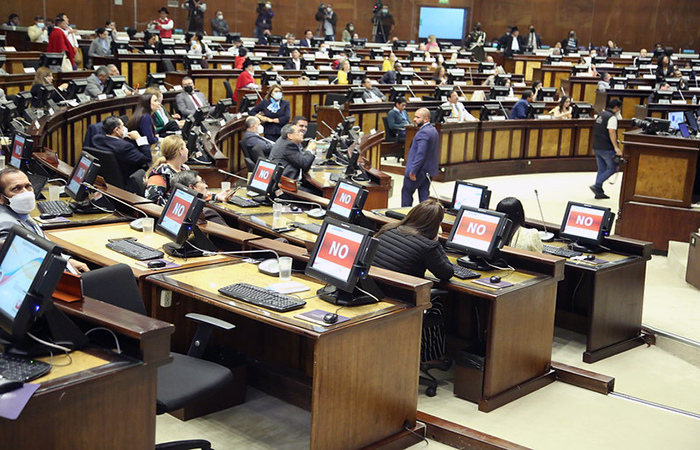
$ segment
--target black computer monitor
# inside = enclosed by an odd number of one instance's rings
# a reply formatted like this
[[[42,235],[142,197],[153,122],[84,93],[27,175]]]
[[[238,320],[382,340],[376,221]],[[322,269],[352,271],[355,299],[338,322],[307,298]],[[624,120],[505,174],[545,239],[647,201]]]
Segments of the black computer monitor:
[[[434,98],[439,101],[447,101],[451,93],[454,89],[452,86],[445,86],[439,85],[435,87],[434,96]]]
[[[438,124],[446,122],[450,117],[452,113],[452,108],[451,104],[440,104],[437,108],[434,114],[433,123]]]
[[[225,115],[223,114],[228,112],[233,103],[231,98],[223,98],[218,101],[215,107],[210,109],[209,116],[216,119],[220,119]]]
[[[41,67],[47,67],[53,71],[51,72],[56,72],[61,70],[62,61],[64,56],[63,53],[42,53],[40,57],[40,61]]]
[[[698,118],[696,112],[697,111],[688,110],[684,111],[685,117],[685,123],[687,123],[689,127],[695,131],[696,132],[700,132],[700,126],[698,123]]]
[[[583,102],[577,102],[572,105],[572,119],[588,119],[593,118],[593,107],[591,104]]]
[[[486,121],[505,120],[508,118],[506,113],[501,106],[497,103],[485,103],[482,107],[480,111],[480,121]]]
[[[129,47],[130,47],[128,39],[119,39],[111,41],[111,52],[114,54],[124,54],[129,52]]]
[[[396,50],[405,49],[408,43],[406,40],[397,40],[393,42],[392,45],[393,50]]]
[[[425,52],[420,50],[414,49],[410,51],[409,58],[411,60],[421,59],[424,58],[425,54]]]
[[[65,193],[75,201],[79,203],[88,198],[88,188],[82,183],[93,184],[100,170],[99,160],[86,152],[82,152],[80,158],[74,168],[65,187]]]
[[[627,89],[628,83],[628,78],[626,77],[612,77],[610,81],[611,90],[612,89]]]
[[[448,41],[440,41],[438,44],[440,48],[440,49],[445,50],[450,49],[453,47],[453,43]]]
[[[246,113],[252,108],[256,105],[258,98],[257,94],[247,94],[242,97],[237,109],[238,113]]]
[[[262,73],[261,80],[261,85],[264,86],[268,86],[272,84],[278,84],[277,80],[279,76],[277,72],[275,71],[266,71]]]
[[[496,74],[494,80],[495,85],[498,86],[505,86],[507,80],[511,80],[512,78],[511,74]]]
[[[401,70],[397,72],[396,73],[396,84],[410,84],[415,76],[415,72],[411,70]]]
[[[407,99],[410,92],[407,87],[403,86],[392,86],[389,93],[388,100],[391,102],[395,102],[398,98],[402,98]]]
[[[23,91],[16,94],[14,100],[13,100],[16,107],[18,116],[23,116],[25,111],[29,109],[32,105],[32,101],[33,97],[30,91]]]
[[[359,39],[352,38],[350,42],[353,47],[356,48],[364,48],[369,40],[366,38],[357,38]]]
[[[378,246],[379,241],[372,237],[374,232],[356,225],[343,222],[333,218],[327,217],[324,221],[308,262],[305,273],[329,285],[317,291],[317,295],[324,300],[334,304],[352,306],[373,303],[382,298],[382,294],[367,276]],[[359,283],[362,289],[357,289]]]
[[[4,103],[0,102],[0,128],[9,132],[12,128],[12,121],[19,116],[17,110],[16,105],[12,102],[8,102]]]
[[[325,95],[324,102],[324,106],[332,106],[336,103],[339,105],[343,105],[347,102],[347,98],[345,94],[333,93],[329,93]]]
[[[639,73],[639,67],[634,65],[630,65],[632,66],[627,66],[623,68],[623,70],[622,75],[627,78],[637,78],[637,77]]]
[[[501,100],[509,97],[510,88],[503,86],[492,86],[490,90],[489,97],[490,100]]]
[[[494,70],[495,72],[495,63],[491,62],[480,62],[478,67],[478,71],[481,73],[493,73]]]
[[[473,52],[461,49],[461,50],[458,51],[458,58],[463,59],[473,60]]]
[[[278,46],[281,44],[282,40],[283,39],[281,35],[269,35],[267,38],[268,45],[273,46]]]
[[[327,213],[327,217],[331,217],[345,222],[352,223],[359,217],[368,195],[368,191],[360,185],[346,179],[339,179],[328,205]]]
[[[15,168],[23,170],[27,167],[32,158],[33,146],[33,141],[29,136],[19,132],[16,132],[12,140],[12,148],[10,160],[10,165]]]
[[[366,171],[359,163],[359,159],[361,155],[360,149],[356,147],[352,149],[353,150],[348,149],[348,164],[346,168],[345,175],[353,180],[358,181],[370,181],[370,177]]]
[[[325,42],[325,39],[321,37],[312,37],[311,40],[311,47],[316,48],[320,47],[321,44]]]
[[[307,77],[310,80],[318,80],[320,75],[320,71],[312,67],[313,68],[306,68],[303,72],[303,76]]]
[[[204,202],[201,198],[201,194],[189,188],[179,184],[175,184],[172,189],[170,196],[156,224],[156,230],[174,242],[163,245],[163,250],[168,254],[172,256],[189,257],[202,255],[197,249],[187,243],[190,234],[196,226],[196,222],[204,206]]]
[[[463,206],[475,208],[488,209],[491,195],[491,191],[485,186],[465,181],[457,180],[455,185],[451,202],[449,207],[451,210],[458,211]]]
[[[106,82],[103,93],[108,96],[115,96],[119,97],[126,96],[122,89],[127,79],[123,76],[109,76]]]
[[[546,103],[532,103],[528,104],[527,111],[527,119],[536,119],[545,114]]]
[[[557,87],[541,87],[538,92],[536,100],[538,101],[551,102],[555,101],[556,96],[557,92]]]
[[[571,70],[572,75],[587,74],[589,70],[589,66],[585,64],[579,64],[572,67],[572,72]]]
[[[667,91],[655,90],[652,95],[651,101],[652,103],[667,104],[671,104],[674,95],[674,91]]]
[[[620,58],[623,51],[623,49],[621,48],[616,47],[614,48],[609,48],[608,51],[608,56],[611,57],[616,58]]]
[[[255,192],[268,201],[276,196],[274,194],[282,174],[282,166],[265,159],[258,159],[258,160],[247,185],[247,190]]]
[[[453,69],[457,68],[457,61],[444,60],[442,63],[442,66],[445,67],[445,68],[448,73],[450,69]]]
[[[546,57],[544,64],[549,65],[560,63],[564,60],[562,55],[550,55]]]
[[[147,77],[146,83],[146,87],[153,87],[151,86],[158,87],[165,86],[166,74],[164,73],[149,73]]]
[[[451,68],[447,71],[448,83],[452,85],[456,82],[461,82],[465,81],[465,70],[462,68]]]
[[[13,344],[21,342],[37,319],[41,317],[46,308],[51,302],[51,297],[65,268],[67,262],[61,255],[60,248],[49,241],[17,225],[13,225],[0,251],[0,328]]]
[[[604,237],[610,234],[615,215],[610,208],[569,201],[567,205],[560,230],[559,237],[563,239],[567,239],[573,242],[571,248],[578,251],[594,253],[599,250]]]
[[[606,64],[608,59],[607,56],[595,56],[591,62],[594,64]]]
[[[669,127],[674,130],[678,130],[678,124],[685,122],[685,116],[684,111],[669,111],[667,114],[667,118],[670,123]]]
[[[639,67],[639,66],[646,65],[650,65],[652,62],[652,57],[638,57],[635,61],[635,65]]]
[[[364,87],[360,86],[353,86],[348,89],[346,96],[346,101],[353,103],[363,103],[363,96],[366,91]]]
[[[459,258],[458,263],[463,266],[483,270],[493,270],[492,264],[497,257],[499,251],[504,244],[512,224],[505,214],[499,212],[463,206],[459,211],[445,246],[467,254],[466,257]]]
[[[241,33],[239,32],[231,32],[226,35],[226,43],[228,44],[232,44],[232,43],[241,41]]]
[[[79,100],[82,96],[85,100],[90,100],[84,97],[84,93],[87,87],[87,79],[76,79],[69,81],[64,98],[68,100],[75,99]]]
[[[665,78],[664,81],[668,83],[671,86],[672,90],[678,90],[679,88],[681,79],[679,78]]]
[[[365,78],[366,78],[366,74],[365,71],[361,70],[353,70],[351,69],[347,76],[349,84],[353,84],[360,85]]]
[[[187,54],[183,56],[183,62],[185,69],[189,71],[194,70],[201,70],[204,59],[203,55],[193,55]]]
[[[169,52],[173,52],[175,48],[175,43],[174,39],[170,38],[161,38],[160,42],[161,44],[161,49],[164,53]]]

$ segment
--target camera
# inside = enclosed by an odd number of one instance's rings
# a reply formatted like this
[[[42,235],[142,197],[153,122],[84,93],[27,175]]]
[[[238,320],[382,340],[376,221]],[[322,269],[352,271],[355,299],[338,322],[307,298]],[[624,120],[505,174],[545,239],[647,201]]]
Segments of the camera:
[[[651,118],[647,117],[646,119],[639,119],[635,118],[631,119],[631,125],[634,127],[641,128],[643,133],[646,134],[655,135],[659,133],[668,133],[670,126],[670,121],[656,118]]]

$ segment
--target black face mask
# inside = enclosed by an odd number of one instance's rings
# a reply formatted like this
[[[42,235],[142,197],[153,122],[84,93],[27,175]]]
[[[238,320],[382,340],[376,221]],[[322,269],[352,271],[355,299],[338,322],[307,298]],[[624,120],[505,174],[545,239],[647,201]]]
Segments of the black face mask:
[[[185,86],[184,89],[185,92],[188,93],[192,93],[194,91],[194,87],[192,86]]]

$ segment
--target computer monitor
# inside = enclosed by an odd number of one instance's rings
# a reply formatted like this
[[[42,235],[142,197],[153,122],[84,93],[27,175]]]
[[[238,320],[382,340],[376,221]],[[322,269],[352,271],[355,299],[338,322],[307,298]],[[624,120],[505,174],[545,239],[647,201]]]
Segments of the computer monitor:
[[[545,114],[546,104],[544,103],[529,103],[527,109],[527,119],[536,119]]]
[[[204,59],[203,55],[193,55],[187,54],[183,56],[183,62],[185,69],[189,71],[194,70],[201,70]]]
[[[653,92],[651,100],[652,103],[667,104],[671,104],[674,95],[674,91],[665,91],[657,90]]]
[[[411,70],[401,70],[397,72],[396,73],[396,84],[411,84],[412,81],[415,76],[415,72]]]
[[[275,71],[266,71],[262,73],[261,80],[261,85],[264,86],[274,85],[278,84],[277,80],[279,76],[277,72]]]
[[[129,52],[129,47],[130,47],[128,39],[119,39],[111,41],[111,52],[114,54],[124,54]]]
[[[626,77],[627,78],[637,78],[637,77],[639,73],[639,67],[634,65],[630,66],[627,66],[623,68],[622,76]]]
[[[79,203],[88,198],[88,188],[82,183],[93,184],[100,170],[99,160],[86,152],[82,152],[80,158],[74,168],[65,187],[65,193],[75,201]]]
[[[334,106],[337,102],[337,104],[342,106],[346,103],[347,99],[345,94],[333,93],[326,93],[324,100],[324,106]]]
[[[685,120],[685,115],[683,111],[669,111],[668,113],[668,117],[667,117],[670,123],[670,129],[676,130],[678,129],[678,125],[679,123],[683,123]]]
[[[458,52],[458,58],[462,59],[466,59],[471,61],[473,58],[473,52],[461,49]]]
[[[585,75],[583,76],[588,75],[589,67],[588,65],[584,64],[579,64],[572,67],[572,75],[576,76],[582,74]]]
[[[495,63],[491,62],[480,62],[478,67],[478,71],[481,73],[492,73],[495,69]]]
[[[16,94],[14,100],[13,100],[16,107],[18,116],[23,116],[25,111],[31,107],[33,97],[30,91],[23,91]]]
[[[87,87],[87,79],[77,79],[69,81],[64,98],[67,100],[75,99],[79,101],[88,101],[89,99],[84,94]]]
[[[465,81],[465,70],[462,68],[450,68],[447,72],[448,84],[454,85],[456,81],[457,82],[461,82]]]
[[[8,131],[12,129],[12,121],[18,117],[17,106],[12,102],[8,102],[4,103],[0,102],[0,129]]]
[[[149,73],[147,77],[146,83],[146,87],[153,87],[151,86],[158,87],[165,86],[166,74],[164,73]]]
[[[410,60],[423,59],[425,55],[425,52],[420,50],[415,49],[410,51],[409,58]]]
[[[485,103],[482,107],[480,113],[480,121],[485,121],[506,120],[508,116],[501,106],[497,103]]]
[[[610,83],[611,89],[615,89],[619,90],[623,89],[627,89],[628,83],[628,78],[626,77],[612,77],[610,81]]]
[[[545,62],[544,64],[549,65],[560,63],[564,60],[562,55],[551,55],[546,57]]]
[[[327,212],[327,216],[349,223],[354,223],[357,218],[361,213],[369,192],[361,186],[346,179],[339,179],[337,183],[334,191],[330,200]]]
[[[700,131],[700,127],[698,123],[698,118],[695,111],[690,110],[686,110],[685,112],[684,110],[685,118],[685,123],[687,123],[689,127],[695,131],[695,132],[699,132]]]
[[[607,63],[607,59],[608,60],[607,56],[595,56],[591,62],[594,64],[603,64]]]
[[[511,74],[496,74],[495,77],[494,82],[496,86],[505,86],[507,80],[511,80],[512,78]]]
[[[10,230],[0,251],[0,330],[4,331],[12,343],[20,343],[37,319],[41,317],[51,300],[52,294],[62,274],[67,262],[61,255],[60,248],[49,241],[15,224]]]
[[[537,94],[536,100],[539,101],[550,102],[554,102],[556,97],[557,91],[557,87],[541,87]]]
[[[40,61],[41,67],[48,67],[53,72],[61,71],[61,67],[64,56],[63,53],[42,53],[40,57]]]
[[[361,155],[360,149],[356,147],[352,149],[353,150],[348,149],[348,164],[345,173],[346,176],[356,181],[370,181],[370,177],[366,171],[359,163],[359,159]]]
[[[225,116],[223,115],[228,112],[233,103],[231,98],[223,98],[218,101],[215,107],[211,109],[209,113],[210,117],[217,119],[220,119]]]
[[[510,88],[503,86],[493,86],[490,88],[489,99],[492,100],[500,100],[504,99],[508,97],[510,92]]]
[[[403,86],[391,86],[388,98],[389,102],[395,102],[398,98],[402,98],[407,99],[410,92],[407,87]]]
[[[577,102],[572,105],[572,119],[589,119],[593,118],[593,107],[591,104],[583,102]]]
[[[452,91],[454,90],[452,86],[442,86],[440,85],[435,87],[434,96],[436,100],[445,102],[446,101],[447,101]]]
[[[170,38],[161,38],[160,42],[161,44],[161,48],[164,53],[166,53],[166,51],[173,52],[175,48],[175,43],[174,39]]]
[[[32,102],[34,106],[41,108],[47,107],[49,104],[49,100],[53,101],[53,96],[56,90],[53,85],[39,85],[39,91],[36,97]]]
[[[451,104],[440,104],[437,108],[434,114],[433,124],[438,124],[446,122],[451,116],[452,112],[452,108]]]
[[[651,65],[652,61],[652,57],[638,57],[635,61],[635,65],[639,67],[645,65]]]
[[[282,166],[265,159],[258,159],[247,186],[247,190],[255,192],[269,202],[274,197],[274,193],[276,189],[282,173]]]
[[[311,40],[311,47],[316,48],[320,47],[321,44],[325,42],[325,39],[321,37],[312,37]]]
[[[312,67],[313,68],[306,68],[303,72],[303,76],[307,77],[309,80],[313,80],[314,81],[318,80],[320,75],[320,71]],[[305,62],[303,63],[306,64],[306,60],[301,60]]]
[[[668,83],[674,91],[679,89],[681,79],[679,78],[665,78],[664,81]]]
[[[353,103],[363,103],[363,96],[366,91],[364,87],[360,86],[353,86],[348,89],[346,96],[346,101]]]
[[[282,40],[282,36],[280,35],[269,35],[267,38],[268,45],[271,46],[278,46],[281,44]]]
[[[351,84],[360,85],[365,78],[366,78],[366,74],[365,71],[361,70],[353,70],[351,69],[347,76],[348,80],[348,83]]]
[[[620,58],[623,51],[623,49],[621,48],[616,47],[614,48],[609,48],[608,51],[608,56],[612,58]]]
[[[239,32],[231,32],[226,35],[226,43],[228,44],[232,44],[232,43],[241,41],[241,33]]]
[[[366,38],[357,38],[359,39],[352,38],[350,42],[353,48],[364,48],[369,40]]]
[[[408,41],[404,40],[397,40],[393,42],[392,45],[393,50],[400,50],[405,49],[408,43]]]
[[[573,241],[571,248],[577,251],[587,252],[592,253],[600,250],[600,246],[604,237],[610,234],[615,215],[610,208],[569,201],[567,205],[560,230],[559,237]]]
[[[33,141],[29,136],[19,132],[16,132],[12,141],[12,150],[10,160],[10,165],[17,169],[24,170],[28,165],[31,160],[33,151]]]
[[[122,97],[126,95],[122,89],[127,79],[123,76],[109,76],[106,82],[103,93],[108,96]]]
[[[179,184],[174,184],[170,196],[156,224],[156,230],[173,241],[164,245],[163,250],[169,255],[183,257],[201,256],[201,252],[186,242],[194,228],[204,205],[201,194],[189,188]]]
[[[446,243],[447,247],[466,253],[466,257],[459,258],[457,263],[463,266],[483,270],[493,270],[492,264],[505,242],[512,224],[505,214],[499,212],[463,206],[459,211]]]
[[[458,180],[456,181],[452,198],[449,208],[455,211],[459,211],[463,205],[464,206],[475,208],[488,209],[490,201],[491,193],[486,186],[481,185],[465,181]]]
[[[306,267],[305,274],[328,284],[327,286],[317,291],[317,295],[324,300],[337,305],[352,306],[373,303],[382,298],[381,293],[371,279],[367,278],[379,241],[372,237],[374,232],[353,224],[345,223],[328,216],[324,221]],[[359,283],[361,288],[357,289]]]

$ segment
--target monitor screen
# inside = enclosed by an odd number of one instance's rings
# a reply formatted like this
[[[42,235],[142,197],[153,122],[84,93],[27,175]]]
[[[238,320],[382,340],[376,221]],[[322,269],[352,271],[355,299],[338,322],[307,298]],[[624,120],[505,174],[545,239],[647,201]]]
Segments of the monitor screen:
[[[10,160],[10,165],[18,169],[20,169],[22,165],[24,150],[26,139],[25,137],[18,133],[16,133],[14,138],[12,146],[12,152]]]
[[[466,253],[470,256],[480,257],[488,260],[492,260],[497,250],[501,248],[504,242],[504,237],[507,233],[510,223],[505,214],[484,209],[472,208],[463,206],[460,210],[451,231],[446,246]]]
[[[668,119],[670,122],[670,128],[676,130],[678,129],[678,124],[684,122],[685,120],[685,115],[683,111],[670,111],[672,112],[668,112]]]
[[[447,39],[460,40],[464,39],[466,28],[467,9],[461,8],[428,7],[420,6],[420,13],[418,34],[420,38],[424,39],[431,35],[435,35],[438,39]]]
[[[3,314],[14,320],[26,295],[29,291],[31,285],[42,264],[48,253],[46,249],[40,247],[33,242],[16,236],[12,241],[0,264],[0,309]]]
[[[159,220],[159,228],[171,237],[177,238],[181,233],[181,229],[183,225],[188,217],[188,213],[197,195],[184,189],[176,188],[173,192]]]
[[[450,208],[457,210],[464,206],[476,208],[488,209],[491,193],[486,186],[476,184],[464,181],[456,181]]]
[[[579,244],[590,245],[599,245],[605,235],[609,234],[614,217],[609,208],[573,202],[569,202],[566,209],[560,230],[560,238],[569,239]]]
[[[328,212],[332,217],[345,221],[351,221],[361,211],[367,196],[367,191],[357,184],[344,180],[339,180],[329,203]]]
[[[100,168],[98,160],[90,154],[83,152],[78,162],[74,168],[65,189],[66,194],[70,196],[75,202],[80,202],[87,198],[88,192],[87,187],[84,186],[83,183],[93,184]]]
[[[259,159],[253,171],[253,174],[248,184],[247,189],[258,193],[262,195],[270,195],[274,190],[281,176],[282,167],[268,160]]]

